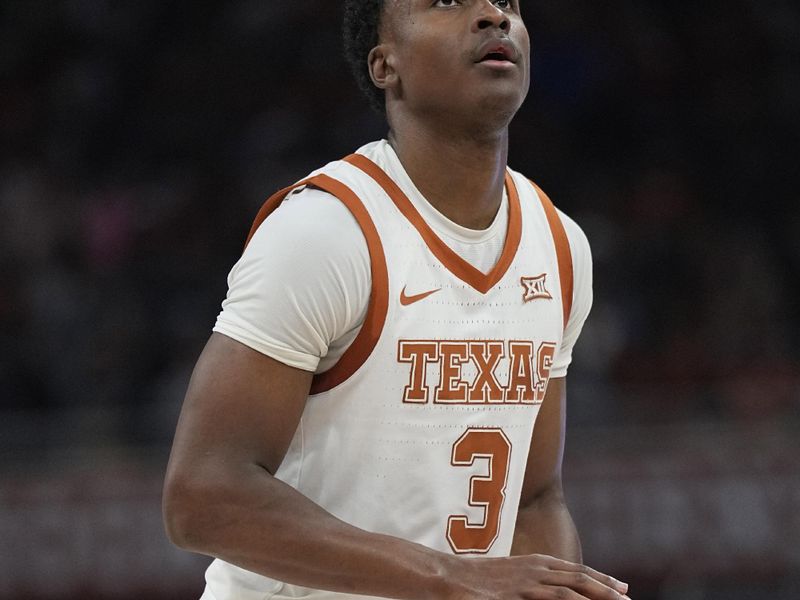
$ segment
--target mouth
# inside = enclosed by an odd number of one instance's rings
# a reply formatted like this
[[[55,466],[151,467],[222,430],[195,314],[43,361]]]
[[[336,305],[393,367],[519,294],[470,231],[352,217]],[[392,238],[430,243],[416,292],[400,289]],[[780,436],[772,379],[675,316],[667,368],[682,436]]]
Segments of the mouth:
[[[516,63],[517,57],[517,53],[514,47],[510,42],[503,40],[491,40],[482,45],[477,52],[478,59],[475,61],[478,63],[490,62],[497,63]]]

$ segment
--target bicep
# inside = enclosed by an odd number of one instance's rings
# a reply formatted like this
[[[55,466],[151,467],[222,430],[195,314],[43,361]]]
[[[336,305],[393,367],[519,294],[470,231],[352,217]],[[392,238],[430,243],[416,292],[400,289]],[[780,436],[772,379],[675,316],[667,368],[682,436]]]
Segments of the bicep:
[[[197,363],[187,391],[175,436],[169,470],[169,474],[186,473],[202,466],[223,469],[257,465],[273,475],[283,459],[301,416],[311,383],[312,373],[286,365],[223,335],[215,333],[211,337]]]
[[[520,505],[525,506],[551,491],[561,492],[561,469],[564,447],[566,407],[566,382],[564,377],[550,379],[545,397],[536,420],[527,462]]]

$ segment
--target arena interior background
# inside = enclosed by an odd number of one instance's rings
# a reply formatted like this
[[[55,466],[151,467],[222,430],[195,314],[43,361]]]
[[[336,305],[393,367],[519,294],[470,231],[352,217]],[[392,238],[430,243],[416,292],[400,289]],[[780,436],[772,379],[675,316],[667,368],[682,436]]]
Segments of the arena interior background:
[[[340,2],[251,0],[206,3],[159,0],[2,0],[0,15],[0,599],[198,598],[206,559],[172,549],[164,538],[159,509],[161,482],[171,436],[190,371],[212,325],[251,219],[267,194],[386,131],[360,97],[340,57]],[[511,165],[534,178],[588,232],[595,258],[595,303],[570,372],[567,491],[589,563],[631,581],[636,600],[800,599],[800,211],[797,198],[800,125],[800,6],[788,0],[712,0],[694,3],[639,0],[524,2],[534,50],[533,91],[513,126]]]

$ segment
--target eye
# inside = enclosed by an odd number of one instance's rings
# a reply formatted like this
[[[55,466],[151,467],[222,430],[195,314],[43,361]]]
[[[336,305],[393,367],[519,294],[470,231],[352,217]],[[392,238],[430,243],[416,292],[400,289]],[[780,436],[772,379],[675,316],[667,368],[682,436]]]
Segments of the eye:
[[[511,0],[496,0],[495,3],[498,7],[504,9],[508,9],[512,8],[512,4]]]
[[[446,8],[455,6],[460,3],[458,0],[437,0],[434,4],[435,7],[444,7]]]

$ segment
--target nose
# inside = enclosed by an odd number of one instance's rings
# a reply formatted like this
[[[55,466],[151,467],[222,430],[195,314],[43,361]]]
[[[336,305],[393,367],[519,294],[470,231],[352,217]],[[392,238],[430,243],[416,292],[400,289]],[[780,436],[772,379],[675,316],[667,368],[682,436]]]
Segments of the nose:
[[[497,28],[506,33],[509,32],[511,24],[505,12],[500,9],[490,0],[478,1],[478,12],[472,26],[473,33],[493,27]]]

